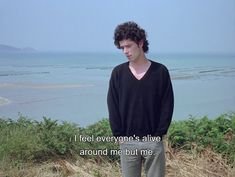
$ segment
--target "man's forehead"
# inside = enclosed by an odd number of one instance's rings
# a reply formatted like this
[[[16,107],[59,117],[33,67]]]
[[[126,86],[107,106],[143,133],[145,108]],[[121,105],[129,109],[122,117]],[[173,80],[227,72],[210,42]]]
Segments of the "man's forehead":
[[[135,42],[129,39],[125,39],[119,42],[120,46],[124,46],[134,44]]]

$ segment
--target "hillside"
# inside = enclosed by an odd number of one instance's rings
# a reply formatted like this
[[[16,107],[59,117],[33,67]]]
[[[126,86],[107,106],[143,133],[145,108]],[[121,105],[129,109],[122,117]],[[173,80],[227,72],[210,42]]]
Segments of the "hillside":
[[[87,127],[81,127],[78,125],[66,122],[60,123],[56,120],[44,117],[42,121],[31,120],[21,115],[18,120],[6,119],[0,119],[0,177],[57,177],[61,176],[66,177],[120,177],[120,158],[112,152],[119,149],[118,144],[114,140],[110,141],[107,139],[104,141],[99,141],[103,138],[112,138],[108,119],[104,119]],[[235,130],[235,113],[224,114],[214,119],[210,119],[207,117],[197,118],[191,117],[188,119],[180,121],[173,121],[169,129],[168,135],[164,138],[166,157],[166,177],[234,177],[235,171],[235,138],[234,134]],[[99,154],[95,152],[108,152],[107,154],[103,153]],[[84,155],[84,151],[92,152]]]
[[[29,47],[25,48],[19,48],[12,46],[1,44],[0,45],[0,53],[7,52],[33,52],[37,50],[34,49]]]
[[[100,157],[96,159],[90,158],[81,158],[81,156],[78,160],[74,161],[70,159],[56,159],[56,160],[44,163],[30,163],[18,166],[9,170],[4,172],[0,170],[0,177],[4,177],[8,176],[15,177],[76,177],[121,177],[121,170],[119,161],[114,162],[110,162]],[[182,150],[178,151],[175,151],[167,146],[166,147],[166,177],[230,177],[234,177],[233,174],[235,174],[235,169],[231,165],[227,164],[226,160],[222,158],[222,156],[206,148],[200,156],[195,149],[190,152],[186,152]],[[142,172],[144,175],[144,170]]]

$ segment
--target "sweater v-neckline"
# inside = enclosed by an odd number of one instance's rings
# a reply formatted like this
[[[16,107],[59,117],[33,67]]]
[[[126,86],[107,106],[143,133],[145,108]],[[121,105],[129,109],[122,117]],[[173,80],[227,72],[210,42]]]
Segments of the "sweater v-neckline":
[[[148,74],[150,69],[151,69],[152,65],[152,61],[150,60],[149,60],[151,63],[149,67],[143,76],[139,79],[133,74],[129,66],[129,62],[127,62],[127,64],[128,70],[132,78],[134,78],[134,80],[139,81],[143,80]]]

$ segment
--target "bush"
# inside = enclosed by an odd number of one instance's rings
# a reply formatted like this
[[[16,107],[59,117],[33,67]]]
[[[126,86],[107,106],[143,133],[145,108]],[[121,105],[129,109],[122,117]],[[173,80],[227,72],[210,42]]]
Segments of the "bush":
[[[0,143],[0,160],[4,159],[20,161],[26,161],[31,160],[34,158],[34,154],[42,148],[39,138],[36,136],[35,127],[36,122],[34,121],[29,120],[23,117],[21,117],[16,121],[14,121],[10,119],[6,120],[1,120],[0,131],[1,136]]]
[[[108,153],[112,149],[116,149],[119,147],[113,142],[95,142],[97,141],[85,142],[79,141],[79,135],[85,136],[102,137],[109,137],[112,135],[111,132],[108,119],[104,119],[96,123],[85,128],[82,128],[74,124],[66,122],[60,123],[59,124],[57,120],[53,120],[49,118],[43,117],[43,120],[40,122],[35,121],[23,116],[20,116],[18,120],[15,121],[11,119],[3,120],[5,119],[0,119],[0,132],[1,136],[0,143],[0,161],[4,161],[11,162],[15,164],[19,162],[34,162],[51,160],[61,158],[76,158],[79,154],[81,150],[88,149],[107,149]],[[115,160],[119,157],[114,157],[109,154],[101,159],[111,160]],[[91,158],[99,158],[96,156],[88,156]]]
[[[169,133],[168,133],[170,145],[174,148],[179,148],[187,150],[190,150],[193,144],[197,146],[197,150],[199,151],[205,148],[210,148],[217,153],[221,153],[224,157],[228,158],[231,163],[235,162],[235,139],[234,135],[235,131],[235,112],[230,114],[226,114],[222,115],[215,119],[208,119],[208,117],[204,117],[200,119],[198,119],[191,117],[187,120],[174,122],[173,121],[169,129]]]
[[[75,148],[75,144],[71,142],[70,138],[77,134],[77,133],[79,129],[76,125],[65,122],[61,124],[58,124],[57,120],[47,119],[49,118],[44,117],[42,122],[37,124],[38,135],[44,148],[42,152],[44,154],[39,154],[39,156],[45,154],[49,156],[64,155],[71,155],[76,152]]]
[[[98,137],[112,137],[112,133],[110,127],[108,119],[102,119],[102,120],[85,128],[82,129],[80,133],[82,134],[80,135],[92,137],[94,138],[94,141],[89,142],[85,143],[79,142],[83,144],[83,149],[91,149],[102,150],[107,149],[108,155],[106,156],[102,156],[103,159],[109,160],[111,161],[120,159],[119,158],[119,156],[114,156],[110,154],[110,151],[119,149],[119,148],[118,144],[113,141],[110,142],[106,141],[97,142],[96,139]],[[97,158],[97,157],[98,156],[94,157]],[[88,156],[91,157],[93,156]]]
[[[61,124],[58,124],[57,121],[49,119],[44,117],[42,122],[39,122],[27,119],[26,117],[20,116],[18,120],[14,121],[10,119],[6,120],[0,119],[0,132],[1,136],[0,143],[0,160],[14,161],[18,162],[37,161],[52,159],[57,156],[66,156],[70,155],[76,151],[75,144],[70,142],[70,138],[74,136],[78,132],[78,128],[74,125],[65,122]]]
[[[95,150],[102,150],[107,149],[108,155],[103,156],[89,155],[81,156],[92,158],[96,160],[105,160],[114,161],[119,159],[119,156],[110,155],[110,150],[118,150],[119,147],[117,143],[105,141],[99,142],[96,141],[96,137],[112,137],[112,135],[108,119],[104,119],[87,127],[82,128],[77,125],[66,122],[58,123],[59,121],[44,117],[41,122],[31,120],[21,115],[18,120],[15,121],[11,119],[0,119],[0,167],[4,163],[8,163],[16,164],[19,162],[30,162],[51,160],[57,158],[66,158],[77,157],[81,151],[86,149]],[[172,147],[178,149],[191,150],[196,145],[198,152],[205,148],[210,148],[216,152],[220,153],[232,163],[235,163],[235,139],[234,135],[235,129],[235,113],[225,114],[213,120],[206,117],[198,119],[191,116],[189,119],[181,121],[175,121],[170,125],[168,136],[169,142]],[[95,138],[91,141],[84,142],[79,140],[80,135]]]

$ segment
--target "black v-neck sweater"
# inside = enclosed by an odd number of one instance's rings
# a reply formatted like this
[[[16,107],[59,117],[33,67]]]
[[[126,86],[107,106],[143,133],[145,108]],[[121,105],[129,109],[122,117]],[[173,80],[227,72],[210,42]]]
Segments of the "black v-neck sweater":
[[[124,63],[115,67],[112,72],[109,84],[109,87],[107,99],[109,114],[110,125],[114,136],[136,136],[141,137],[149,135],[154,136],[161,136],[167,133],[168,128],[171,122],[173,111],[174,100],[173,95],[173,91],[169,73],[165,66],[157,62],[151,61],[151,65],[143,77],[139,80],[134,76],[129,68],[129,62]]]

